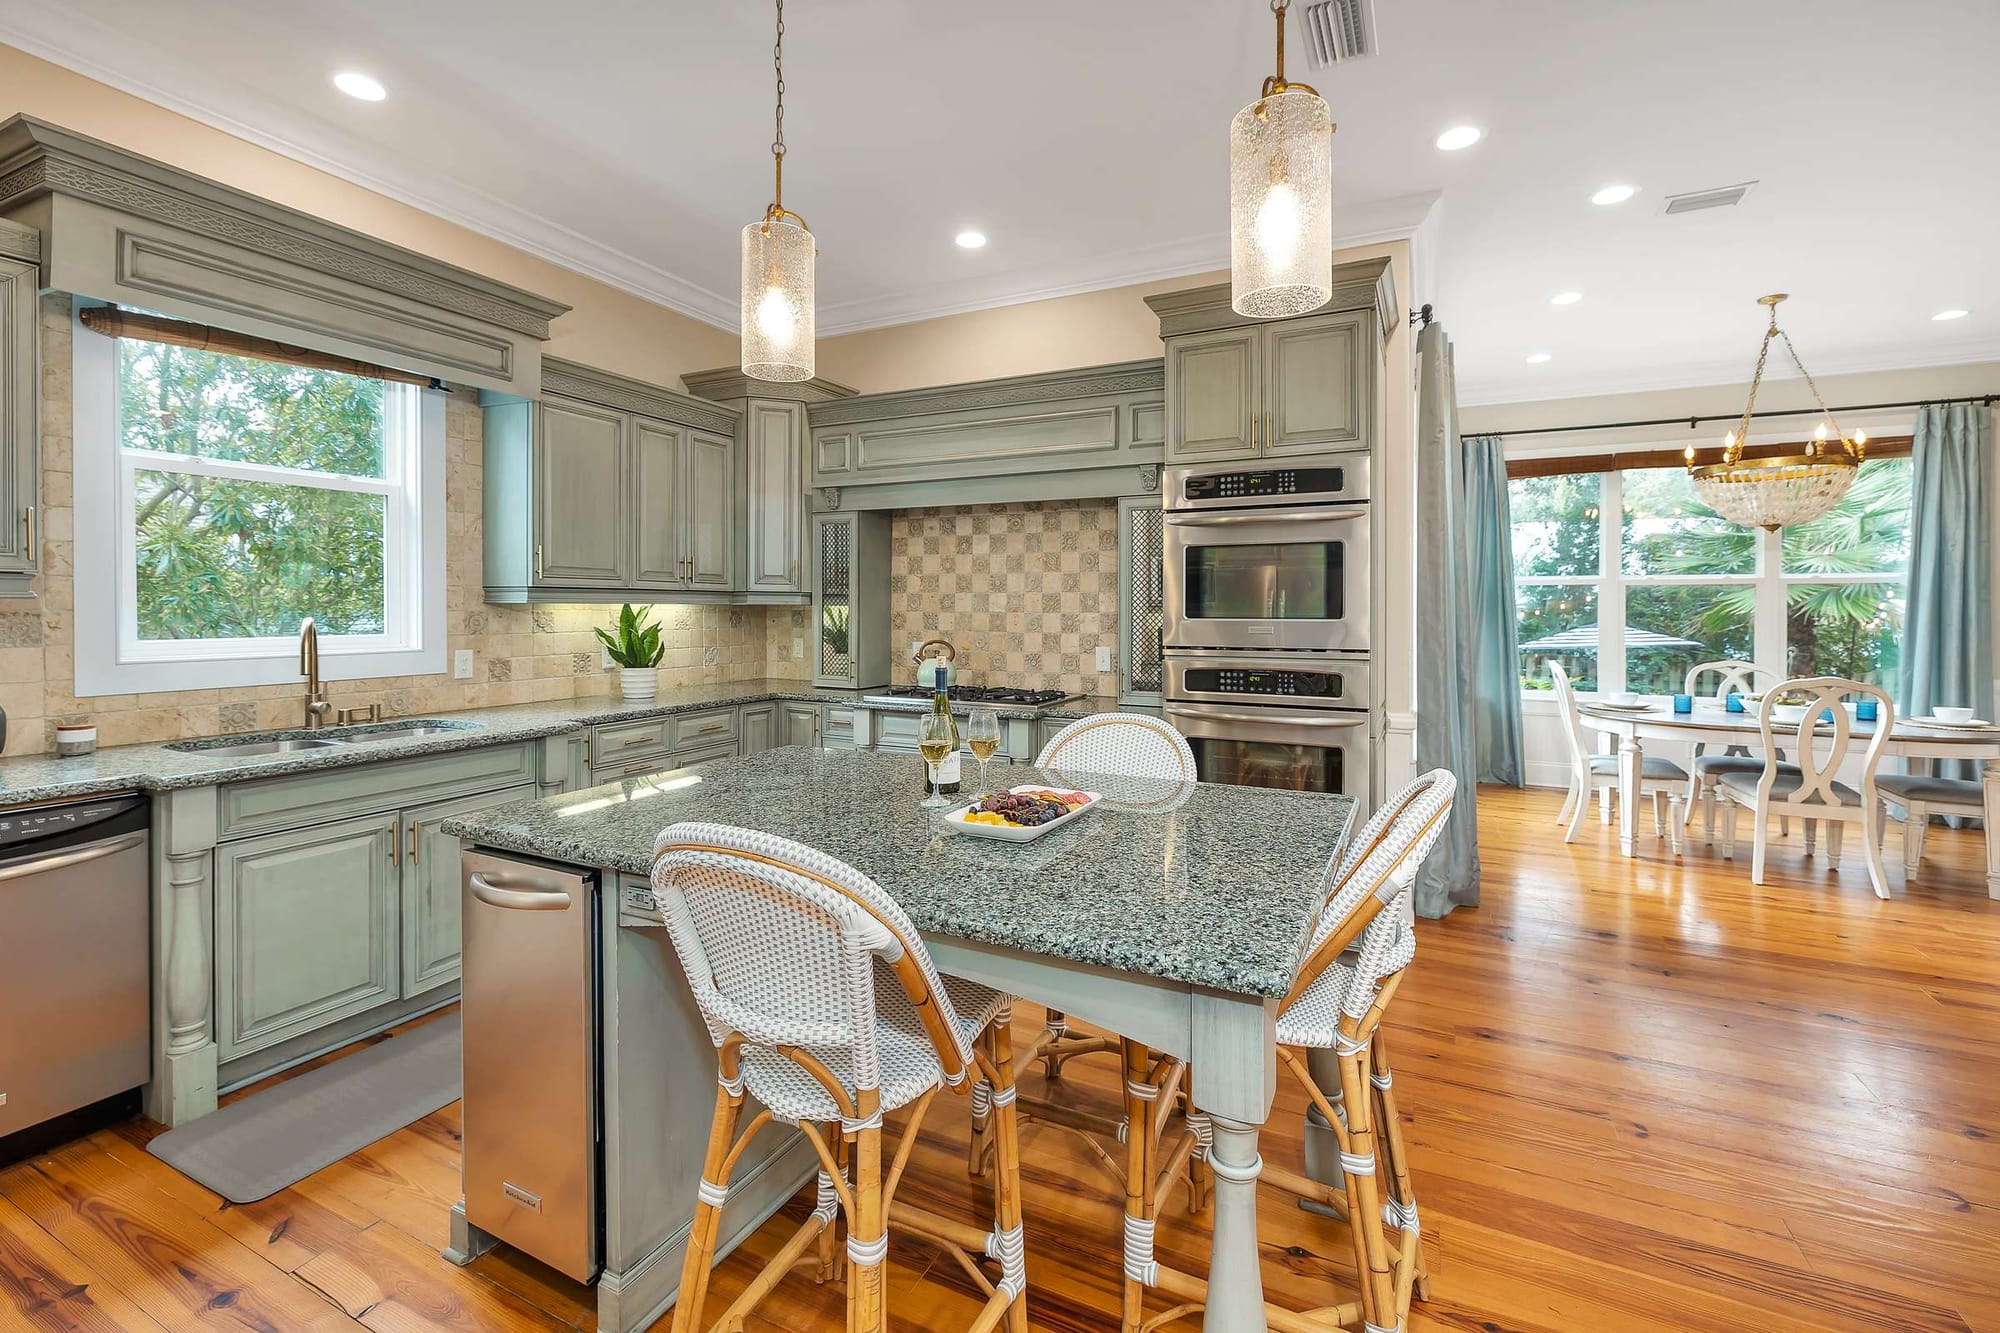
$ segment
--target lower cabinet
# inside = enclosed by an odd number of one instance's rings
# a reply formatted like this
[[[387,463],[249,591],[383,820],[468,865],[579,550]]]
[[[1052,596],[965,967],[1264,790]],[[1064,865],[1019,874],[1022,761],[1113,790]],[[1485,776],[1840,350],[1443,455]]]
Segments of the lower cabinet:
[[[821,704],[792,702],[778,705],[776,744],[782,746],[813,746],[818,744],[821,731]]]
[[[533,796],[532,784],[224,842],[215,849],[218,1058],[223,1061],[286,1042],[390,1002],[410,1000],[458,981],[460,964],[459,843],[438,829],[451,816]]]
[[[775,746],[797,743],[792,741],[775,739],[778,731],[778,705],[771,703],[742,706],[739,717],[740,752],[745,755],[761,752]]]

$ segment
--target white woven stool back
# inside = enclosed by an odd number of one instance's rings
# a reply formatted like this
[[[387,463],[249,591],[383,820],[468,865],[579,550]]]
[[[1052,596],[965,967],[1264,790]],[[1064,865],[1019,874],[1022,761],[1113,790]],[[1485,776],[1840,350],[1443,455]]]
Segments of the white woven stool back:
[[[834,857],[771,835],[720,825],[683,822],[664,830],[656,840],[652,884],[672,942],[714,1041],[720,1047],[733,1032],[752,1045],[846,1049],[858,1088],[878,1087],[876,961],[896,977],[930,1035],[948,1083],[959,1083],[973,1058],[943,985],[913,924],[891,897],[870,879]]]
[[[1036,767],[1178,781],[1196,780],[1195,758],[1187,741],[1175,727],[1161,719],[1141,714],[1110,713],[1083,718],[1069,724],[1047,743],[1036,760]]]

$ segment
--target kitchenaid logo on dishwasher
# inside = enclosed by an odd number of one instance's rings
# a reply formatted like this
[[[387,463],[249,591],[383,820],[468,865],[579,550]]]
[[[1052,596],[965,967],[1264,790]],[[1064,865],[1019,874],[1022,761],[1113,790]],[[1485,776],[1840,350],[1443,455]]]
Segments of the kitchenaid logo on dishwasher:
[[[512,1202],[531,1211],[538,1213],[542,1211],[542,1202],[541,1197],[510,1182],[502,1181],[503,1194]]]

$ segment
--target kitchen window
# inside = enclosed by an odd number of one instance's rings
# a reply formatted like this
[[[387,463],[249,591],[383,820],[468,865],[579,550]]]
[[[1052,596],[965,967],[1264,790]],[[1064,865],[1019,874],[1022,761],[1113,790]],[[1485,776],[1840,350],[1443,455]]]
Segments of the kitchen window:
[[[82,696],[279,683],[298,679],[297,640],[303,618],[313,617],[320,633],[323,675],[334,679],[443,672],[443,394],[411,384],[126,336],[109,337],[75,323],[76,692]]]
[[[1552,689],[1547,664],[1560,661],[1583,692],[1676,693],[1692,664],[1726,658],[1749,660],[1787,676],[1834,675],[1875,682],[1894,692],[1899,664],[1910,525],[1911,469],[1907,456],[1865,462],[1848,496],[1824,517],[1774,534],[1732,525],[1701,505],[1680,467],[1649,467],[1513,477],[1509,483],[1522,689],[1531,696]]]

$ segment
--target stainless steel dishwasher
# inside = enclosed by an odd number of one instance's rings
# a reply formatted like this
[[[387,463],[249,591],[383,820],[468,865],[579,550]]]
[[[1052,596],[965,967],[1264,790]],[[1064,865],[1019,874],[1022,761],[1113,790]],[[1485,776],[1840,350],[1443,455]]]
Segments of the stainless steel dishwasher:
[[[144,796],[120,795],[0,810],[0,1022],[0,1159],[19,1148],[34,1127],[134,1091],[150,1078],[150,804]]]
[[[600,1267],[599,1209],[601,1126],[597,1081],[599,941],[596,874],[470,851],[463,856],[463,942],[462,963],[464,1206],[468,1222],[579,1281],[590,1281]]]

